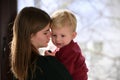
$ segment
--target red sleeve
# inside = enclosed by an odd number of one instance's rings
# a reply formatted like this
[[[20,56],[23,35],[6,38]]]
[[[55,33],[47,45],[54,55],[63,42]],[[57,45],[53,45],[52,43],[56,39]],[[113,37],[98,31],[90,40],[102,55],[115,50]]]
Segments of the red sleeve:
[[[73,80],[87,80],[88,78],[88,74],[87,76],[88,69],[85,62],[85,59],[81,52],[79,53],[74,53],[78,55],[74,55],[75,60],[74,63],[74,69],[72,74],[73,78]]]
[[[73,78],[73,80],[87,80],[88,78],[88,74],[87,76],[88,69],[86,65],[84,56],[82,56],[82,54],[78,52],[77,53],[73,51],[74,52],[71,52],[69,56],[66,57],[70,57],[65,59],[64,58],[63,64],[65,65],[72,76]]]
[[[86,65],[84,56],[82,54],[80,49],[74,48],[76,49],[65,49],[65,50],[64,54],[62,54],[56,55],[57,59],[59,59],[65,66],[70,73],[73,78],[73,80],[87,80],[88,78],[88,74],[87,76],[88,69]]]

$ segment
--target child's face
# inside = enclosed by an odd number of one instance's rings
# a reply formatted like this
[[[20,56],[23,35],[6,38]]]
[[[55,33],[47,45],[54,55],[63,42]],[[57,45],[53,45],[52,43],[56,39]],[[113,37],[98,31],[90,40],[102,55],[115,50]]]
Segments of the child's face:
[[[72,30],[68,27],[64,27],[62,28],[52,29],[52,34],[51,38],[52,36],[52,41],[55,46],[59,48],[61,48],[69,44],[71,41],[72,40],[75,38],[76,34],[76,32],[72,32]]]

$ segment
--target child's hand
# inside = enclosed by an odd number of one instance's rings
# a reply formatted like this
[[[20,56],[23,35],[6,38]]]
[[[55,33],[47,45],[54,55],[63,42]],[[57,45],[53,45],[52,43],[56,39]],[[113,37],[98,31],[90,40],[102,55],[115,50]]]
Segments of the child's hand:
[[[45,56],[55,56],[55,52],[50,51],[52,50],[48,50],[46,51],[45,52]]]

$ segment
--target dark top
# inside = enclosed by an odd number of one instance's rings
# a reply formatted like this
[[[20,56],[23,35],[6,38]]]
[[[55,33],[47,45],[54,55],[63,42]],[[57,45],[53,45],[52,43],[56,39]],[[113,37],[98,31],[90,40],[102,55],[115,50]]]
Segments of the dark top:
[[[34,64],[37,66],[34,66],[34,68],[29,67],[28,75],[29,73],[28,77],[29,76],[27,80],[73,80],[66,68],[65,69],[64,65],[59,62],[55,57],[49,56],[41,56],[37,54],[36,54],[31,57],[33,57],[32,60],[32,64]],[[31,73],[32,72],[34,73]]]
[[[65,69],[64,65],[59,62],[55,57],[49,56],[42,56],[35,53],[33,53],[32,58],[31,64],[33,65],[29,66],[28,75],[28,76],[27,80],[73,80],[66,68]],[[19,79],[15,79],[13,80],[17,80]],[[33,66],[34,65],[36,66]]]
[[[73,78],[73,80],[87,80],[88,78],[87,74],[88,70],[87,66],[86,65],[84,56],[83,56],[80,48],[79,45],[72,40],[69,45],[62,47],[57,53],[56,51],[56,55],[55,55],[58,60],[64,64],[72,76]]]

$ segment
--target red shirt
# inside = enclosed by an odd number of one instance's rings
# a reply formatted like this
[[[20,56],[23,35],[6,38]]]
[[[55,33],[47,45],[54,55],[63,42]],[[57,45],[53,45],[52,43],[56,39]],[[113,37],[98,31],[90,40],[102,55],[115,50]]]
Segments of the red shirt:
[[[72,75],[73,79],[74,80],[87,80],[88,78],[87,74],[88,70],[87,65],[86,67],[85,59],[81,52],[81,50],[78,44],[76,43],[72,40],[67,46],[65,46],[62,48],[57,52],[56,51],[56,55],[55,55],[58,60],[63,63],[70,73]]]

